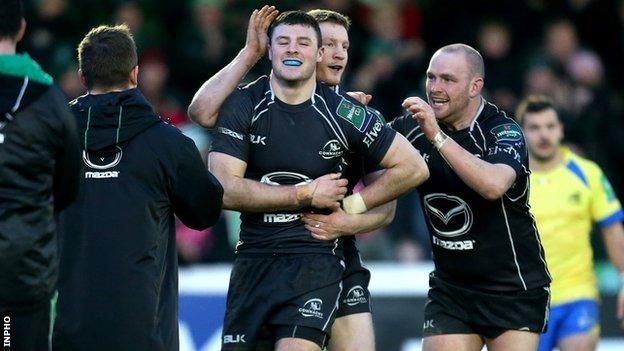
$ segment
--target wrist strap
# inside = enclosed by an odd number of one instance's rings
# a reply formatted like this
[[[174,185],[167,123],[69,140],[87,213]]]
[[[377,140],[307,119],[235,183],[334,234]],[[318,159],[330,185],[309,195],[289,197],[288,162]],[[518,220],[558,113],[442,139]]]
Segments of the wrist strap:
[[[357,214],[362,213],[367,211],[367,208],[360,193],[355,193],[343,199],[342,206],[345,212],[351,214]]]
[[[436,149],[439,150],[444,144],[448,138],[448,136],[444,133],[441,131],[439,131],[431,141],[431,142]]]

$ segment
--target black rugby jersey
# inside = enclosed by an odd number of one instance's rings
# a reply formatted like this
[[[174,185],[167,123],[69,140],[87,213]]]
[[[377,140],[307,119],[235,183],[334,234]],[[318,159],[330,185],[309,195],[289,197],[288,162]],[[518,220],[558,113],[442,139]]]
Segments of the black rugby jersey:
[[[525,290],[546,285],[551,282],[534,219],[528,210],[529,180],[528,156],[523,135],[518,125],[496,106],[483,100],[481,106],[469,128],[458,131],[451,131],[442,124],[441,129],[467,151],[492,164],[501,163],[511,166],[516,171],[516,179],[513,185],[500,199],[489,201],[467,186],[451,168],[436,149],[425,137],[416,121],[409,115],[397,118],[390,124],[392,128],[405,136],[422,154],[429,167],[431,177],[418,188],[431,237],[436,277],[475,289],[503,291]]]
[[[343,170],[352,153],[363,155],[373,164],[379,164],[393,141],[396,132],[384,125],[377,115],[366,109],[360,104],[347,99],[337,94],[330,88],[318,82],[313,95],[308,101],[297,105],[289,105],[279,100],[272,91],[268,77],[264,76],[254,82],[236,89],[226,100],[220,110],[212,151],[221,152],[245,161],[247,165],[245,177],[271,185],[293,185],[309,181],[326,174]],[[337,241],[322,241],[313,238],[300,219],[301,211],[283,211],[260,213],[242,213],[240,240],[236,248],[239,253],[325,253],[343,256]]]

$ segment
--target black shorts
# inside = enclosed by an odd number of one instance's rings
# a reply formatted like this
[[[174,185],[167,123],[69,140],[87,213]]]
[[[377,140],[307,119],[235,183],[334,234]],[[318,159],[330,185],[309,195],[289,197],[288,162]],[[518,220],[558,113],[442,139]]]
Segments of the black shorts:
[[[277,256],[239,255],[235,260],[230,279],[222,341],[222,351],[255,350],[273,350],[275,342],[281,338],[288,337],[302,338],[316,343],[322,348],[326,345],[335,316],[342,287],[341,281],[344,270],[344,262],[338,257],[325,254],[299,254]]]
[[[425,306],[423,333],[423,337],[447,334],[478,334],[488,338],[495,338],[508,330],[518,330],[542,333],[546,330],[549,310],[550,291],[548,287],[542,287],[514,292],[487,292],[472,290],[443,281],[432,274],[430,278],[430,289],[428,293],[428,300]]]
[[[0,307],[0,317],[2,320],[2,342],[0,342],[0,350],[40,351],[49,350],[50,326],[50,315],[51,309],[49,300],[24,308]]]
[[[343,289],[341,294],[337,317],[341,317],[358,313],[371,312],[370,292],[368,288],[371,275],[369,270],[363,267],[359,251],[355,244],[355,239],[349,238],[344,240],[344,254],[346,267],[343,276]]]

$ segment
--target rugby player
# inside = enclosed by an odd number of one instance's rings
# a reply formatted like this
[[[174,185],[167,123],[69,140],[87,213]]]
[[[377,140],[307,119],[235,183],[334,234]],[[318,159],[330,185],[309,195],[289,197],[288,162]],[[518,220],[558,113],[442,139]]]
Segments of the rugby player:
[[[595,163],[577,155],[561,144],[564,134],[563,126],[551,100],[544,96],[530,96],[521,102],[516,113],[516,119],[522,128],[526,137],[531,173],[531,190],[529,203],[537,224],[545,251],[548,266],[553,278],[551,289],[551,308],[548,331],[541,336],[538,351],[549,351],[557,348],[562,351],[595,351],[600,331],[597,282],[594,274],[593,257],[590,239],[593,224],[597,224],[603,238],[610,260],[624,278],[624,214],[611,186],[601,169]],[[617,307],[617,318],[624,318],[624,290],[620,290]]]
[[[426,75],[426,101],[418,97],[409,97],[402,103],[409,113],[392,121],[392,126],[407,138],[423,154],[432,175],[419,189],[431,238],[435,269],[430,276],[430,288],[425,309],[423,350],[428,351],[480,350],[485,343],[490,351],[519,351],[534,350],[547,323],[550,278],[546,265],[538,233],[528,207],[529,181],[528,158],[523,135],[516,122],[495,106],[484,99],[481,94],[484,82],[484,68],[482,56],[471,47],[463,44],[453,44],[441,48],[432,55]]]
[[[312,238],[300,218],[302,210],[314,208],[337,208],[346,191],[347,182],[332,171],[345,171],[344,156],[352,152],[366,157],[374,164],[379,164],[387,170],[374,184],[363,190],[351,208],[351,212],[362,212],[392,200],[427,177],[427,171],[421,158],[402,137],[398,137],[385,127],[377,115],[358,103],[342,97],[323,84],[317,84],[315,77],[316,64],[321,60],[321,32],[315,19],[302,12],[288,12],[277,18],[269,29],[269,55],[273,69],[270,77],[262,77],[249,85],[236,89],[218,109],[217,133],[210,157],[210,166],[225,186],[225,207],[243,211],[241,237],[230,282],[223,340],[223,350],[250,350],[271,349],[275,346],[277,350],[318,350],[326,344],[338,304],[344,267],[341,246],[337,240],[322,241]],[[255,12],[249,22],[252,29],[258,16]],[[213,78],[206,83],[222,83],[224,79]],[[221,70],[222,78],[232,72]],[[213,95],[209,100],[212,105],[217,101]]]

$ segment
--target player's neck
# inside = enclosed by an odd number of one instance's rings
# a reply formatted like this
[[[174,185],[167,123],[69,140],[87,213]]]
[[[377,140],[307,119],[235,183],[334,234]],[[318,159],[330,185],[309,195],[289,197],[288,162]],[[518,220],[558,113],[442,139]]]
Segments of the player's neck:
[[[120,92],[131,89],[136,88],[137,86],[133,84],[128,84],[128,85],[113,87],[106,88],[93,86],[93,88],[88,91],[89,94],[94,95],[105,94],[115,92]]]
[[[4,40],[0,40],[0,55],[14,55],[16,52],[16,43],[9,39],[2,39]]]
[[[483,97],[479,96],[471,100],[465,110],[461,112],[458,117],[444,124],[451,130],[455,131],[462,130],[468,128],[472,124],[473,120],[477,118],[482,105],[482,98]]]
[[[529,158],[530,170],[538,172],[546,172],[551,170],[557,167],[561,164],[563,160],[563,156],[562,152],[558,150],[550,159],[540,159],[535,157],[529,153]]]
[[[307,80],[290,83],[280,79],[276,78],[273,72],[270,77],[270,81],[271,87],[276,97],[281,101],[288,104],[295,105],[300,104],[310,99],[316,87],[316,81],[314,76]]]

